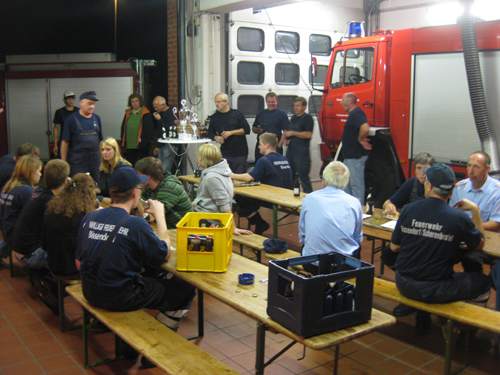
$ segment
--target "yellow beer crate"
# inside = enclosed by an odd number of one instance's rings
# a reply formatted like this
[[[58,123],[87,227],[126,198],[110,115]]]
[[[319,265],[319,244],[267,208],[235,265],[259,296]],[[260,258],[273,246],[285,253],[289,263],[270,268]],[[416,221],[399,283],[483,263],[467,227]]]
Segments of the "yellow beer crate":
[[[233,240],[233,215],[226,213],[212,213],[192,212],[185,215],[177,225],[177,270],[182,271],[194,271],[225,272],[232,254]],[[221,224],[218,228],[212,227],[201,227],[200,221],[220,220]]]

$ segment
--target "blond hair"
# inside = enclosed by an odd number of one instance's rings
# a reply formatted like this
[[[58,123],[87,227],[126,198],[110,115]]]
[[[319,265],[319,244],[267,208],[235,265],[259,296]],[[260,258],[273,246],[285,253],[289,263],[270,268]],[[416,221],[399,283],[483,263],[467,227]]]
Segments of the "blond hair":
[[[111,173],[118,163],[120,161],[132,165],[121,156],[120,147],[117,142],[113,137],[109,137],[100,142],[101,164],[101,169],[107,174]],[[114,156],[112,160],[113,164],[113,168],[108,161],[104,160],[102,154],[102,150],[104,146],[110,146],[114,151]]]
[[[198,149],[197,156],[199,160],[201,165],[206,168],[210,167],[222,161],[222,156],[219,148],[212,144],[204,144]]]
[[[43,162],[37,158],[33,156],[29,155],[23,155],[17,162],[12,176],[2,189],[2,192],[9,193],[16,187],[20,186],[24,183],[30,185],[33,189],[35,184],[34,178],[34,174],[37,170],[43,166]]]

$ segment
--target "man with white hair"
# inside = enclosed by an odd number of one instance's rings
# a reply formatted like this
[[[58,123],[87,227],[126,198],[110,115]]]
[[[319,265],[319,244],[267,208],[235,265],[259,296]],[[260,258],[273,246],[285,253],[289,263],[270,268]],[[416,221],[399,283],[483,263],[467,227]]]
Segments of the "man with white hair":
[[[344,190],[349,181],[350,173],[346,165],[338,161],[333,161],[323,170],[323,181],[325,188],[308,194],[303,201],[299,223],[299,240],[303,243],[302,256],[335,251],[359,258],[360,244],[363,238],[362,228],[363,224],[363,215],[360,200],[348,194]]]
[[[154,97],[153,105],[154,111],[153,116],[157,122],[158,138],[169,138],[169,128],[176,125],[177,121],[172,108],[167,105],[165,98],[161,96]],[[173,156],[174,152],[178,154],[179,150],[178,145],[164,144],[155,148],[153,152],[155,156],[158,156],[162,163],[163,168],[163,172],[174,173],[176,172],[171,169],[174,165],[175,161]]]

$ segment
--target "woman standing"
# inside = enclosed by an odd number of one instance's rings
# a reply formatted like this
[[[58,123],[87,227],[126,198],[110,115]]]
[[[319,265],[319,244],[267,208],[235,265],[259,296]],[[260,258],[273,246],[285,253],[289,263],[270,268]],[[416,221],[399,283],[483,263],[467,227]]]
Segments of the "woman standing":
[[[102,141],[100,146],[101,156],[101,177],[98,189],[97,189],[96,193],[105,197],[109,197],[108,184],[108,179],[111,173],[116,169],[125,166],[131,166],[131,164],[121,156],[120,149],[117,141],[113,137],[109,137]]]
[[[197,196],[193,203],[195,211],[200,212],[228,213],[232,213],[232,202],[234,190],[232,181],[230,177],[232,173],[226,160],[222,158],[221,153],[218,147],[212,144],[204,144],[199,149],[197,155],[199,164],[204,170],[201,175],[199,187]],[[252,231],[237,228],[233,219],[233,233],[237,235],[246,234],[252,234]]]
[[[122,145],[120,145],[126,149],[126,159],[134,166],[136,161],[148,156],[150,147],[153,137],[153,125],[150,111],[144,106],[144,102],[142,96],[137,93],[132,93],[128,99],[128,105],[130,108],[126,110],[121,129]]]
[[[77,247],[77,238],[81,220],[86,214],[95,209],[96,205],[96,198],[94,181],[90,175],[81,173],[74,176],[72,180],[68,182],[60,193],[48,203],[43,222],[42,239],[42,248],[47,249],[47,260],[50,271],[56,276],[63,277],[79,274],[75,264],[75,251]]]

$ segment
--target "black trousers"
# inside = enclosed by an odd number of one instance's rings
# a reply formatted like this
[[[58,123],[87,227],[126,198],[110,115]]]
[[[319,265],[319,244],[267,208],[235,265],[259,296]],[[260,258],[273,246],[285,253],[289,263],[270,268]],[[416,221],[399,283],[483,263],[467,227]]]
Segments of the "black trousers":
[[[85,297],[91,305],[111,311],[132,311],[145,308],[162,311],[182,309],[189,305],[195,294],[195,287],[173,275],[170,279],[162,278],[155,278],[143,277],[132,281],[119,288],[102,286],[96,281],[89,278],[82,277],[82,283],[83,293]]]
[[[443,280],[429,281],[421,281],[402,275],[396,271],[396,284],[399,290],[405,297],[419,301],[429,303],[446,303],[464,300],[469,300],[474,299],[490,290],[492,283],[490,276],[475,272],[458,272],[453,274],[452,277]]]

